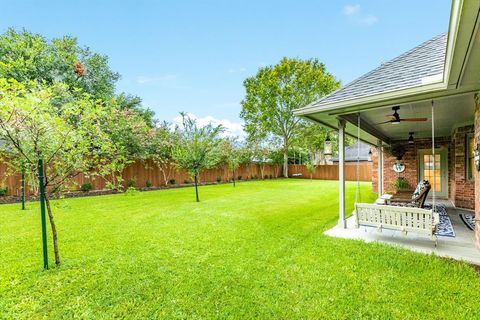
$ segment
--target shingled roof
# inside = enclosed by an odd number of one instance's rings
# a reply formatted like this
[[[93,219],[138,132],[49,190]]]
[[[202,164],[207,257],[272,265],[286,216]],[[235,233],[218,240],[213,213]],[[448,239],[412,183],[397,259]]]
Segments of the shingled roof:
[[[443,77],[447,39],[447,33],[443,33],[427,41],[405,53],[387,62],[336,91],[324,97],[310,106],[316,107],[328,104],[361,97],[373,95],[396,90],[409,88],[436,81],[441,81]]]

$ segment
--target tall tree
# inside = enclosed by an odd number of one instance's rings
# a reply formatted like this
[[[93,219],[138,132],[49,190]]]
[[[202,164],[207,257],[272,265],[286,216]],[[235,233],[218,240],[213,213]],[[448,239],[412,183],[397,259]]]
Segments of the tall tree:
[[[331,74],[327,72],[324,64],[315,59],[306,60],[283,58],[278,65],[262,67],[254,77],[247,78],[243,83],[247,94],[242,102],[242,110],[240,115],[245,122],[245,130],[249,133],[261,132],[278,136],[282,139],[284,158],[283,175],[288,178],[288,151],[291,140],[296,132],[301,119],[294,116],[293,111],[298,108],[305,106],[338,88],[340,84]]]
[[[115,93],[115,83],[121,76],[109,68],[107,56],[92,52],[89,48],[79,46],[76,38],[67,36],[49,41],[41,35],[22,30],[10,29],[0,36],[0,78],[12,78],[20,82],[36,81],[50,85],[56,82],[64,82],[73,93],[76,89],[80,89],[97,99],[109,100]]]
[[[178,167],[187,171],[194,180],[196,195],[196,201],[199,202],[198,183],[199,174],[205,169],[212,168],[217,165],[221,157],[221,153],[219,147],[221,140],[219,135],[224,130],[221,125],[217,126],[209,124],[199,128],[195,120],[190,117],[185,113],[181,113],[183,121],[181,128],[176,128],[180,138],[178,143],[173,150],[173,160]]]
[[[99,105],[97,100],[86,95],[81,99],[75,99],[74,102],[65,104],[59,109],[57,104],[52,102],[60,94],[66,96],[70,95],[65,85],[58,84],[53,87],[44,87],[32,82],[29,87],[12,80],[0,79],[0,135],[5,143],[2,147],[3,161],[17,172],[23,167],[32,182],[36,182],[46,190],[45,196],[48,215],[52,233],[52,237],[56,264],[60,264],[57,229],[51,206],[49,201],[51,193],[60,192],[72,183],[72,179],[78,174],[95,175],[100,166],[105,173],[112,163],[109,159],[115,159],[110,155],[117,154],[116,146],[111,142],[110,135],[102,129],[103,124],[107,122],[113,123],[111,106]],[[44,164],[43,173],[43,179],[40,183],[37,168],[38,160],[43,160]]]

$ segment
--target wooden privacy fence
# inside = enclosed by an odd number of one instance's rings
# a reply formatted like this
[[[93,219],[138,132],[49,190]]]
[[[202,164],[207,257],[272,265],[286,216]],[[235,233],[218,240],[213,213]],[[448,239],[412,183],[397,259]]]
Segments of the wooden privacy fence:
[[[138,161],[127,166],[121,174],[125,188],[132,181],[136,187],[141,188],[149,186],[156,187],[165,186],[165,180],[175,180],[176,184],[183,184],[187,182],[192,182],[192,178],[184,170],[178,170],[172,165],[166,167],[165,174],[152,161],[146,161],[142,162]],[[282,175],[282,166],[262,166],[255,164],[239,167],[235,172],[236,179],[249,180],[263,177],[270,178],[275,178]],[[8,187],[8,196],[20,196],[21,192],[21,179],[20,174],[10,175],[6,175],[6,165],[0,162],[0,187]],[[228,181],[232,178],[232,171],[226,166],[224,167],[206,170],[200,174],[199,181],[201,183],[217,182],[218,179],[223,182]],[[96,177],[93,179],[80,174],[73,179],[73,183],[70,189],[72,191],[77,191],[82,184],[89,182],[92,184],[92,190],[103,190],[107,188],[109,178]],[[26,190],[31,195],[36,192],[27,187]]]
[[[339,176],[339,165],[317,165],[315,171],[312,175],[312,179],[329,180],[338,180]],[[361,162],[358,169],[359,173],[359,181],[372,181],[372,162]],[[310,173],[305,165],[295,165],[291,164],[289,167],[289,175],[291,176],[294,174],[302,174],[297,178],[310,178]],[[345,179],[349,181],[357,181],[357,164],[349,164],[345,166]]]
[[[178,170],[172,165],[167,168],[166,178],[163,172],[151,161],[142,162],[138,161],[127,166],[122,173],[123,183],[125,188],[131,180],[139,189],[149,185],[153,187],[165,186],[165,180],[175,179],[177,184],[183,184],[186,182],[191,182],[191,177],[184,171]],[[274,178],[282,176],[282,166],[264,166],[262,171],[262,166],[255,164],[240,167],[236,173],[236,179],[249,180],[253,178]],[[21,188],[21,179],[19,174],[15,175],[6,175],[6,165],[0,162],[0,187],[7,187],[9,196],[19,196]],[[221,168],[206,170],[200,174],[200,182],[203,183],[215,182],[219,179],[224,182],[232,179],[232,172],[226,166]],[[79,174],[74,180],[71,190],[76,191],[83,184],[91,181],[93,190],[103,190],[107,188],[108,179],[97,177],[94,179],[89,178]],[[318,165],[312,179],[329,180],[338,180],[338,165]],[[360,177],[359,181],[371,181],[372,171],[372,163],[361,163],[359,169]],[[310,178],[310,174],[305,165],[289,165],[289,175],[301,173],[298,178]],[[346,165],[345,170],[346,180],[356,181],[357,177],[357,165]],[[34,192],[27,187],[28,193],[33,194]]]

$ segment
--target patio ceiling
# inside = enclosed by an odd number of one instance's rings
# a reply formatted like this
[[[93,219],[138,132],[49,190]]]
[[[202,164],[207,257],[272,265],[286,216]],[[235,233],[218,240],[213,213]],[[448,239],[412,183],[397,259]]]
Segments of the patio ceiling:
[[[423,101],[419,102],[400,105],[399,113],[401,118],[426,118],[429,120],[422,122],[409,122],[403,121],[397,124],[378,124],[390,119],[387,116],[392,114],[393,112],[390,106],[366,111],[360,113],[360,117],[364,121],[363,125],[371,126],[380,133],[379,137],[383,136],[388,138],[389,141],[400,140],[407,140],[409,132],[414,132],[414,138],[420,138],[431,137],[432,124],[431,117],[431,101]],[[474,108],[474,94],[463,95],[434,100],[435,133],[435,137],[441,137],[450,136],[453,130],[457,127],[473,124]],[[357,122],[357,113],[346,117],[348,121]]]

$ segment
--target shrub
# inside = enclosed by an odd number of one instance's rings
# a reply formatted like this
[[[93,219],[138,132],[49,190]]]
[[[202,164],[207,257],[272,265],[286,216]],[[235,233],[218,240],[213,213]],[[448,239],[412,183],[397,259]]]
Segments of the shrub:
[[[116,189],[115,185],[111,182],[107,182],[105,188],[109,190],[113,190]]]
[[[88,192],[92,190],[93,188],[92,184],[91,182],[87,182],[85,183],[80,186],[80,190],[84,192]]]
[[[402,189],[407,189],[409,186],[408,181],[406,181],[404,177],[399,177],[394,181],[393,185],[397,190]]]
[[[170,185],[174,185],[178,183],[177,182],[176,179],[170,179],[169,182]]]
[[[136,195],[138,192],[135,187],[128,187],[125,193],[127,195]]]
[[[151,188],[152,187],[152,183],[150,181],[146,181],[145,185],[147,189],[148,188]]]
[[[128,180],[127,184],[127,188],[136,188],[136,186],[137,184],[135,179],[132,179]]]
[[[191,183],[189,179],[185,179],[184,182],[184,184],[190,184]]]
[[[269,176],[265,174],[264,177],[264,179],[268,179]]]
[[[222,179],[221,179],[220,175],[219,177],[218,175],[216,179],[217,183],[220,183]]]
[[[8,192],[8,187],[0,187],[0,196],[6,196]]]
[[[237,178],[237,180],[242,180],[242,176],[240,174]]]
[[[273,175],[271,173],[269,176],[269,179],[273,179]]]
[[[251,179],[254,180],[258,179],[257,175],[253,175]]]

